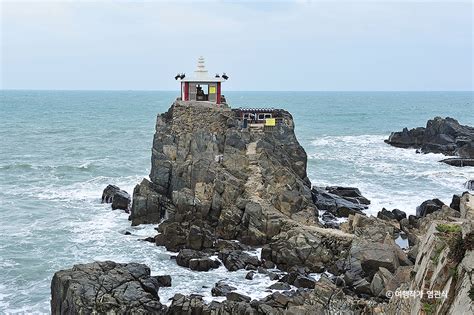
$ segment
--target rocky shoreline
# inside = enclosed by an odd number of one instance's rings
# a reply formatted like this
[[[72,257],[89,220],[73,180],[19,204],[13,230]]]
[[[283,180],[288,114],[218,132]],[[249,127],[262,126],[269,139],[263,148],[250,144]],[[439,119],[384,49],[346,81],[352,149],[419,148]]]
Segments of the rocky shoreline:
[[[223,301],[206,303],[201,296],[176,294],[171,301],[160,301],[159,288],[172,283],[172,279],[151,276],[148,266],[132,263],[96,262],[57,272],[53,278],[51,309],[53,314],[129,313],[154,314],[313,314],[336,313],[359,314],[399,314],[399,310],[407,310],[402,314],[435,313],[460,314],[474,312],[472,271],[474,267],[473,239],[474,196],[468,193],[453,197],[450,207],[432,199],[425,202],[417,209],[417,216],[409,216],[397,209],[380,211],[377,217],[365,216],[364,211],[371,202],[355,187],[312,187],[306,173],[307,158],[294,133],[294,123],[290,113],[279,109],[279,122],[275,127],[252,130],[244,127],[236,112],[226,106],[218,108],[203,102],[186,102],[176,101],[167,112],[158,116],[152,151],[150,180],[145,179],[134,188],[130,218],[132,225],[159,223],[157,235],[147,239],[177,254],[173,263],[198,272],[204,272],[223,265],[228,271],[247,270],[245,278],[251,282],[256,273],[263,274],[273,281],[266,298],[255,300],[241,294],[224,282],[217,282],[210,290],[213,296],[226,297]],[[127,194],[116,187],[107,187],[103,197],[103,202],[112,202],[112,208],[129,209]],[[446,291],[445,299],[420,297],[413,299],[389,295],[397,291]],[[408,239],[409,249],[403,250],[395,242],[402,235]],[[260,256],[249,254],[248,249],[262,247]]]

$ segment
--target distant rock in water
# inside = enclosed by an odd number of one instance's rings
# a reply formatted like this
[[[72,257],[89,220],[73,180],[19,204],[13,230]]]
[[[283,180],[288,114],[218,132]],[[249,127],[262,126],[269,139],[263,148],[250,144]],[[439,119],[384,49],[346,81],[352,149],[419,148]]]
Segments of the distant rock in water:
[[[113,210],[117,209],[121,209],[127,211],[130,209],[131,197],[126,191],[122,190],[117,186],[109,184],[104,190],[102,196],[102,203],[112,203],[112,208]]]
[[[474,190],[474,180],[469,180],[464,184],[466,188],[466,189],[470,190]]]
[[[448,117],[446,118],[437,117],[428,121],[426,127],[420,127],[408,130],[406,127],[400,132],[393,132],[385,142],[393,146],[405,148],[415,148],[419,150],[423,153],[441,153],[448,156],[457,156],[457,158],[446,159],[441,161],[450,165],[457,166],[474,166],[474,127],[460,125],[457,120]]]

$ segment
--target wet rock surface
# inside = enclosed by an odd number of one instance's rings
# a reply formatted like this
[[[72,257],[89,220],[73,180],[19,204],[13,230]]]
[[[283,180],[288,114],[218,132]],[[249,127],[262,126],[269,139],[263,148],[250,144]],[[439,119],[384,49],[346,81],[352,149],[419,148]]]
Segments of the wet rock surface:
[[[347,187],[328,187],[324,188],[318,187],[313,187],[311,192],[314,204],[316,205],[319,210],[325,210],[333,215],[337,217],[347,217],[351,214],[362,213],[363,210],[367,209],[367,205],[371,203],[367,198],[363,197],[357,188]]]
[[[474,128],[472,127],[459,124],[457,120],[448,117],[444,118],[436,117],[427,122],[426,127],[420,127],[408,130],[406,127],[400,132],[393,132],[385,142],[396,147],[409,148],[415,148],[424,153],[441,153],[450,156],[458,156],[454,159],[446,159],[441,161],[454,166],[474,166]]]
[[[113,185],[108,185],[103,191],[101,201],[102,199],[102,203],[111,203],[112,208],[113,210],[118,209],[129,211],[131,202],[131,197],[126,191],[122,190],[117,186]]]

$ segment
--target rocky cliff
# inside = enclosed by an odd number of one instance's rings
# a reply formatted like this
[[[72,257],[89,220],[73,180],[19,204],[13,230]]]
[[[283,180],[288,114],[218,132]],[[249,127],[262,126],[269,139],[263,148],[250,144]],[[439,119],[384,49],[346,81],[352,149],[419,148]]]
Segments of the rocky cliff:
[[[311,184],[306,175],[307,155],[294,135],[294,124],[291,114],[282,110],[277,111],[278,122],[275,127],[243,128],[236,111],[225,107],[217,107],[204,102],[184,102],[176,101],[167,112],[158,116],[152,151],[152,167],[149,181],[145,180],[135,188],[131,213],[132,224],[157,223],[165,216],[165,221],[160,225],[156,243],[174,252],[186,248],[197,250],[213,249],[219,239],[228,240],[238,240],[245,244],[263,246],[265,258],[274,262],[284,269],[294,266],[304,266],[319,272],[325,264],[344,254],[353,236],[341,232],[322,229],[318,221],[318,211],[312,200]]]
[[[393,132],[385,142],[391,145],[404,148],[415,148],[424,153],[441,153],[450,156],[457,156],[458,158],[445,159],[443,162],[456,166],[474,166],[474,128],[469,126],[461,125],[457,120],[448,117],[446,118],[436,117],[427,122],[426,127],[420,127],[408,130],[406,127],[400,132]]]

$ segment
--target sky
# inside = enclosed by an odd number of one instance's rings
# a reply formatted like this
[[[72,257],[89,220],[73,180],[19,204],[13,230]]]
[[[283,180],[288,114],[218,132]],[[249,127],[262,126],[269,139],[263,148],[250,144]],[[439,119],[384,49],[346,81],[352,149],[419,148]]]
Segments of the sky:
[[[473,90],[473,3],[469,1],[357,1],[173,1],[17,1],[0,0],[1,19],[0,48],[1,69],[0,88],[5,89],[127,90],[177,90],[179,86],[174,77],[178,71],[190,74],[195,70],[197,58],[204,55],[210,74],[226,72],[230,78],[223,88],[228,90],[307,91]]]

